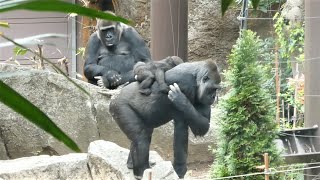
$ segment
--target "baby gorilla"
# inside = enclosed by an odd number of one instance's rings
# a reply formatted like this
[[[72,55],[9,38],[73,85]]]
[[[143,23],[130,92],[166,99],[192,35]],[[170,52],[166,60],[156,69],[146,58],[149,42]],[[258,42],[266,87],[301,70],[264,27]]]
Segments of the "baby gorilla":
[[[146,63],[142,62],[137,62],[133,69],[135,75],[135,79],[139,82],[140,82],[139,87],[139,92],[142,94],[146,95],[150,95],[151,94],[151,90],[150,88],[154,82],[156,80],[159,85],[159,91],[163,93],[168,93],[170,87],[166,84],[164,74],[167,70],[171,69],[179,64],[183,63],[182,59],[176,56],[172,56],[159,61],[155,61]]]

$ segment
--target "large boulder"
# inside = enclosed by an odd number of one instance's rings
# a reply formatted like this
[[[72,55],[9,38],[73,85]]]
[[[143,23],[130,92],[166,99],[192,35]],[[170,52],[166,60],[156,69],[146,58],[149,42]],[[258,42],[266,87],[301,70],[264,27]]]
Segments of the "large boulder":
[[[7,64],[0,64],[0,79],[10,86],[38,107],[44,112],[65,132],[79,145],[81,150],[85,152],[89,143],[100,138],[96,114],[96,108],[104,109],[104,114],[108,114],[107,103],[109,98],[96,92],[95,87],[77,80],[74,80],[91,93],[91,98],[77,88],[61,75],[47,71],[36,70]],[[9,158],[16,158],[25,156],[29,156],[41,154],[59,155],[71,152],[67,147],[43,131],[12,110],[0,103],[0,127],[1,137],[6,149]]]
[[[117,145],[114,143],[100,140],[90,143],[88,153],[69,154],[61,156],[52,156],[44,155],[20,158],[12,160],[0,160],[0,179],[44,179],[48,180],[61,179],[72,179],[95,180],[99,179],[110,180],[135,180],[134,176],[131,170],[126,167],[126,159],[130,151]],[[163,160],[155,151],[150,151],[150,159],[157,164],[151,169],[148,169],[143,177],[143,180],[148,180],[150,175],[148,171],[152,172],[152,179],[161,180],[177,180],[178,177],[173,168],[171,162]]]
[[[87,180],[92,179],[87,165],[87,154],[83,153],[77,154],[71,154],[60,156],[50,156],[46,155],[27,157],[11,160],[6,160],[0,161],[0,179],[44,179],[48,180],[65,179],[78,179]]]
[[[108,177],[112,179],[132,180],[134,176],[133,175],[133,171],[127,168],[126,163],[127,158],[130,150],[120,147],[114,143],[100,140],[102,141],[96,141],[91,143],[88,150],[88,159],[89,165],[93,179],[101,179],[101,177]],[[155,151],[150,151],[150,160],[156,163],[154,167],[152,167],[152,179],[163,180],[172,180],[179,179],[173,168],[172,164],[168,161],[164,161]],[[148,180],[148,174],[143,175],[143,179]]]
[[[123,147],[129,147],[129,142],[126,136],[122,132],[112,118],[108,110],[110,101],[111,95],[103,95],[99,93],[100,88],[82,81],[74,79],[74,81],[90,93],[90,97],[83,92],[61,75],[47,71],[37,70],[19,66],[6,64],[0,64],[0,79],[20,93],[43,111],[67,134],[79,145],[82,152],[87,152],[87,148],[90,142],[101,139],[114,142]],[[54,155],[62,155],[72,152],[66,146],[12,110],[0,103],[0,159],[12,159],[21,157],[45,154]],[[209,162],[213,160],[212,154],[208,149],[208,145],[214,144],[215,140],[214,129],[211,129],[205,137],[201,138],[196,138],[190,132],[189,145],[189,155],[188,159],[189,163],[205,162]],[[161,156],[167,160],[171,160],[173,155],[172,145],[173,143],[173,123],[169,123],[156,129],[153,135],[151,148],[159,152]]]

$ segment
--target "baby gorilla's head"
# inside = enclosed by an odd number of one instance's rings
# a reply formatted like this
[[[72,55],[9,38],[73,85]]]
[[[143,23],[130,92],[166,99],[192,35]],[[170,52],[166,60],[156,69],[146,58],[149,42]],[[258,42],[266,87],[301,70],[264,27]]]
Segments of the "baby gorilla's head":
[[[170,56],[165,59],[165,63],[166,63],[172,68],[182,63],[183,63],[183,61],[180,57],[176,56]]]

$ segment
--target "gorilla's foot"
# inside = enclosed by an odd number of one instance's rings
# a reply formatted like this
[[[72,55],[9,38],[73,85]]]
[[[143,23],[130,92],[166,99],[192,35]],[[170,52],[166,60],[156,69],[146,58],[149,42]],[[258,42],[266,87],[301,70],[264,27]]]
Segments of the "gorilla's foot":
[[[160,85],[159,90],[161,93],[167,94],[169,91],[169,86],[165,84],[164,85]]]

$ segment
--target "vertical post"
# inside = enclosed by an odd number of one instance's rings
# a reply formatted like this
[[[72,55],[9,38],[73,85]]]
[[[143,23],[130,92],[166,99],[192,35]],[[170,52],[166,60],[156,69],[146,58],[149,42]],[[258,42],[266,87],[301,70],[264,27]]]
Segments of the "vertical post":
[[[319,127],[320,115],[319,107],[320,105],[320,58],[320,52],[319,48],[320,36],[319,32],[320,26],[320,0],[305,0],[305,50],[305,79],[305,127],[311,127],[317,124]],[[306,172],[308,174],[317,175],[320,173],[320,169],[313,169]],[[319,151],[320,142],[320,138],[315,138],[315,145],[316,151]],[[320,137],[320,132],[318,129],[315,135]],[[307,179],[312,179],[308,177]]]
[[[285,117],[285,109],[284,105],[285,107],[284,100],[283,99],[281,100],[282,104],[282,120],[280,124],[280,125],[282,128],[284,124],[283,120]]]
[[[279,69],[278,52],[278,47],[276,44],[275,53],[275,76],[276,80],[275,78],[276,84],[276,121],[279,127],[280,127],[280,95],[279,97],[280,93],[280,88],[279,73]]]
[[[149,177],[148,180],[152,180],[152,171],[150,169],[149,173]]]
[[[71,63],[70,72],[68,72],[70,77],[75,78],[76,78],[77,70],[77,56],[76,58],[77,50],[77,26],[76,17],[70,17],[71,19],[71,37]],[[76,0],[73,0],[73,4],[76,4]]]
[[[264,153],[264,157],[265,171],[265,180],[269,180],[269,158],[268,153]]]
[[[294,115],[293,122],[293,129],[296,128],[296,123],[298,119],[297,114],[297,106],[296,106],[298,99],[298,94],[299,78],[299,70],[298,65],[300,64],[296,63],[295,65],[297,66],[295,68],[296,74],[294,78],[294,84],[295,82],[294,87],[295,85],[294,90],[294,113],[293,117]]]
[[[188,38],[188,1],[182,0],[151,0],[151,52],[153,60],[160,60],[169,56],[178,56],[187,62],[187,56],[188,50],[187,46]]]
[[[243,0],[242,8],[241,13],[241,17],[240,28],[241,30],[246,29],[247,29],[247,25],[248,9],[248,0]]]
[[[319,126],[320,117],[320,113],[319,109],[320,103],[320,69],[320,49],[319,51],[320,43],[320,36],[319,32],[320,26],[320,18],[311,18],[314,17],[320,17],[320,0],[305,0],[305,17],[306,15],[305,24],[305,84],[305,124],[307,127],[311,127],[318,123]],[[317,132],[317,136],[320,136],[319,129]],[[319,144],[319,137],[317,141]]]

